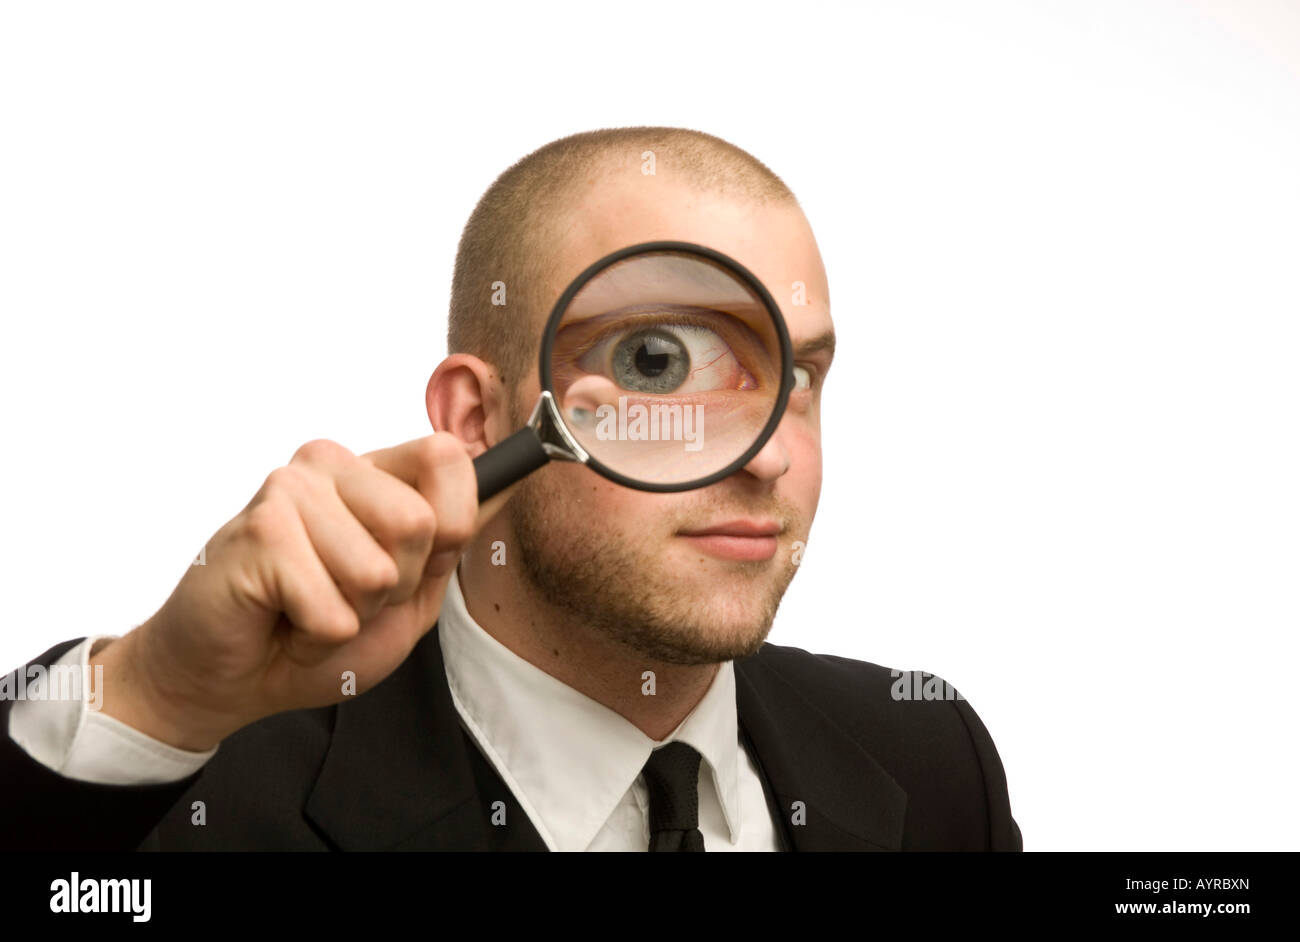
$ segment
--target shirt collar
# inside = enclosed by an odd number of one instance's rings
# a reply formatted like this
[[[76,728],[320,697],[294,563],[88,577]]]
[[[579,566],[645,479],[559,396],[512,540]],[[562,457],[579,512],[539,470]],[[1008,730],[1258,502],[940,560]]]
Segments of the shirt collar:
[[[704,697],[682,723],[660,743],[651,739],[625,718],[521,658],[478,625],[468,613],[456,571],[450,579],[437,626],[452,700],[470,731],[553,850],[585,851],[640,773],[652,750],[665,742],[684,741],[700,752],[710,773],[733,844],[740,834],[738,771],[738,733],[733,662],[723,662]]]

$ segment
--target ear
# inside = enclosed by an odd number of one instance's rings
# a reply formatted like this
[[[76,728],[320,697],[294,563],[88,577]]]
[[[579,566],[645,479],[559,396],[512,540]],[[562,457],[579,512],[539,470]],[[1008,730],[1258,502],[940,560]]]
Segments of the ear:
[[[449,356],[440,363],[430,378],[426,391],[426,405],[432,429],[450,432],[466,444],[474,458],[516,430],[508,427],[509,413],[505,390],[495,369],[490,364],[470,354],[458,353]]]

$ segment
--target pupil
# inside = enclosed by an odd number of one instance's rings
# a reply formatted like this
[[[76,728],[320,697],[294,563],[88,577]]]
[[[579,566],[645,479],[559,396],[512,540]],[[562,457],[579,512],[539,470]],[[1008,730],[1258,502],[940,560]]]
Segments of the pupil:
[[[669,353],[649,353],[648,345],[644,343],[637,348],[634,359],[636,368],[644,375],[653,377],[661,374],[668,367]]]

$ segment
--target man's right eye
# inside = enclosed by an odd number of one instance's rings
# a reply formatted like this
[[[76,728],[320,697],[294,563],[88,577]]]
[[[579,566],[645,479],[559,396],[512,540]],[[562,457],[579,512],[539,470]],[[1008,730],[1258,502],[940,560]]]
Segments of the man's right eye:
[[[757,386],[755,379],[741,364],[730,348],[714,330],[702,326],[689,324],[663,324],[636,328],[631,331],[615,332],[595,345],[579,359],[577,365],[586,372],[605,375],[623,389],[644,394],[689,394],[709,391],[750,389]]]

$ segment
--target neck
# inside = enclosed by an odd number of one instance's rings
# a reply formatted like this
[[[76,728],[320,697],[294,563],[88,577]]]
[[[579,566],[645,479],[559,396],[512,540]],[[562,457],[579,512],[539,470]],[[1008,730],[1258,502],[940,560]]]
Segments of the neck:
[[[655,742],[670,735],[705,696],[719,668],[718,664],[690,665],[673,664],[650,658],[575,620],[547,603],[519,571],[518,564],[492,565],[492,541],[505,538],[489,523],[462,558],[457,574],[468,613],[486,632],[523,659],[622,716]]]

